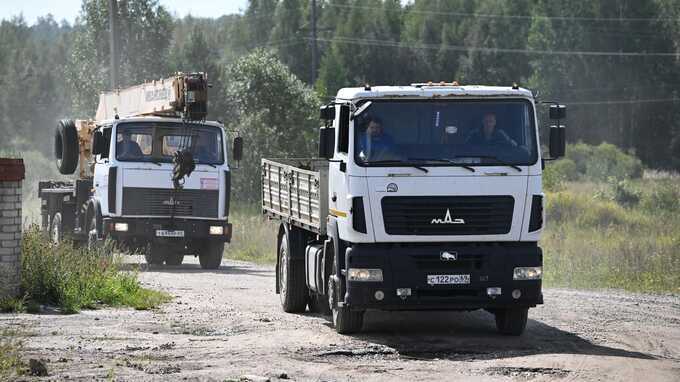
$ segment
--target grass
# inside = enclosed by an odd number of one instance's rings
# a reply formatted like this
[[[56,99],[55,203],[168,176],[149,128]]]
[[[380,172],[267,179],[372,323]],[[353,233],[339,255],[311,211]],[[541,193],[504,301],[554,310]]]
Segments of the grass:
[[[545,285],[552,286],[594,289],[605,288],[618,288],[632,291],[680,293],[680,192],[680,177],[672,174],[654,172],[639,179],[626,180],[623,185],[619,182],[591,179],[563,182],[558,191],[547,191],[547,226],[540,244],[544,250]],[[228,245],[226,254],[227,258],[270,264],[276,262],[276,224],[269,221],[259,213],[259,208],[254,206],[233,211],[231,216],[235,231],[232,244]]]
[[[227,245],[225,251],[225,257],[236,260],[250,261],[261,264],[270,264],[276,262],[276,231],[278,227],[274,222],[269,220],[261,214],[259,206],[250,206],[239,208],[230,212],[230,220],[233,225],[234,232],[233,233],[232,242]]]
[[[680,179],[672,176],[655,177],[626,181],[623,191],[620,183],[602,182],[566,182],[561,191],[547,193],[547,227],[541,242],[544,252],[544,274],[546,285],[580,288],[617,288],[634,291],[680,293],[680,193]]]
[[[128,306],[137,309],[150,309],[170,300],[168,294],[140,287],[137,272],[124,270],[122,266],[121,257],[114,255],[114,248],[109,244],[93,249],[79,248],[68,242],[56,245],[47,240],[37,227],[33,226],[24,233],[22,244],[22,271],[21,288],[23,295],[23,306],[29,310],[37,304],[47,304],[57,306],[65,313],[75,313],[83,309],[91,309],[102,305],[113,306]],[[9,301],[2,306],[7,310],[20,311],[21,304],[17,301]]]
[[[23,374],[25,367],[20,355],[23,345],[22,341],[19,339],[20,335],[18,332],[10,329],[0,329],[0,380],[10,380],[12,377]]]

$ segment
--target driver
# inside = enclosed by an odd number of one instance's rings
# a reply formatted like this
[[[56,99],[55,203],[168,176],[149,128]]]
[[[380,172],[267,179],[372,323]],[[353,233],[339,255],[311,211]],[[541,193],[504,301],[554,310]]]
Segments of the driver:
[[[118,142],[117,141],[116,150],[118,158],[125,159],[139,159],[144,155],[138,143],[130,139],[130,133],[122,133],[122,140]]]
[[[467,139],[466,143],[474,145],[484,146],[491,145],[500,145],[516,147],[517,143],[506,134],[503,130],[496,128],[496,117],[494,113],[490,112],[484,114],[482,128],[473,132]]]
[[[365,124],[366,128],[364,133],[361,134],[359,138],[359,157],[365,160],[374,160],[377,158],[383,157],[394,149],[394,142],[392,138],[384,132],[382,121],[379,117],[373,116],[367,116]]]
[[[209,134],[205,133],[199,133],[197,139],[196,146],[194,151],[194,155],[198,160],[199,163],[210,163],[218,161],[218,156],[214,144],[211,144]]]

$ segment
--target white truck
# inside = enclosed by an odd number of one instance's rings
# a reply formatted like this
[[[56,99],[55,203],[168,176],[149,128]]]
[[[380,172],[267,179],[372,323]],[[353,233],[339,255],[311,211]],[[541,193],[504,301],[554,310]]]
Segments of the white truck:
[[[262,210],[269,218],[279,220],[276,289],[285,312],[304,312],[308,304],[310,310],[331,313],[335,329],[342,334],[360,331],[365,310],[486,310],[495,315],[497,330],[507,335],[521,335],[526,325],[529,308],[542,303],[542,251],[538,244],[544,224],[541,176],[545,161],[565,155],[565,128],[560,122],[567,115],[564,105],[552,103],[549,109],[556,126],[550,126],[550,158],[541,158],[536,103],[531,91],[519,87],[461,86],[456,83],[427,83],[404,86],[342,88],[332,103],[321,108],[321,119],[327,122],[320,130],[319,159],[262,159]]]
[[[101,95],[95,120],[61,120],[55,132],[55,154],[59,171],[64,174],[78,173],[74,182],[50,181],[40,182],[39,193],[43,228],[55,242],[67,238],[91,245],[108,238],[118,242],[122,247],[143,252],[149,264],[180,265],[185,255],[197,255],[203,268],[214,269],[220,266],[225,243],[231,240],[232,226],[228,220],[230,203],[231,175],[227,152],[227,135],[220,121],[205,121],[207,110],[207,79],[204,73],[177,74],[173,77],[107,93]],[[242,139],[236,136],[233,147],[233,159],[241,160]]]

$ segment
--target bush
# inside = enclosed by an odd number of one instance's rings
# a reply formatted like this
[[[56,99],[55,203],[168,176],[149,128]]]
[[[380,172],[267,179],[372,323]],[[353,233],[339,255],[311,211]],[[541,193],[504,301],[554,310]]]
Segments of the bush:
[[[547,190],[556,191],[562,190],[564,187],[564,182],[569,181],[575,181],[578,177],[578,173],[575,162],[567,157],[548,164],[543,173],[543,184]]]
[[[611,177],[608,180],[610,188],[610,199],[616,202],[621,205],[630,207],[638,204],[640,200],[640,193],[631,186],[629,181],[625,179],[618,179]]]
[[[566,157],[574,162],[575,169],[578,175],[596,181],[604,181],[611,177],[618,179],[635,178],[641,178],[644,168],[640,160],[636,156],[626,153],[612,144],[606,143],[602,143],[598,146],[594,146],[582,143],[578,143],[567,146]]]
[[[620,225],[627,221],[626,211],[621,207],[612,201],[602,200],[587,196],[564,191],[566,192],[551,193],[547,198],[547,205],[546,214],[549,222],[571,222],[583,227],[600,228],[605,228],[612,225]]]
[[[64,242],[57,245],[53,244],[40,232],[36,226],[32,226],[24,235],[22,242],[22,272],[21,289],[27,301],[57,305],[66,313],[74,313],[84,308],[92,308],[100,304],[115,306],[129,306],[139,309],[149,309],[169,300],[169,296],[163,293],[142,288],[138,282],[136,273],[123,271],[120,257],[112,255],[114,248],[109,244],[94,249],[76,248],[70,243]]]
[[[654,187],[642,193],[641,207],[642,207],[650,211],[665,213],[676,213],[680,212],[680,188],[678,185],[674,185],[671,181],[665,180],[666,181],[656,182]]]

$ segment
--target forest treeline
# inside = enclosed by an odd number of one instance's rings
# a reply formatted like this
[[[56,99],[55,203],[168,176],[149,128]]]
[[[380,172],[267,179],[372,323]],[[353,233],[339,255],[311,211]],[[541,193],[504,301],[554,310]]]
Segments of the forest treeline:
[[[680,2],[671,0],[416,0],[408,3],[397,0],[316,0],[316,44],[318,48],[318,68],[312,68],[312,0],[250,0],[244,13],[213,18],[175,17],[155,0],[119,0],[117,18],[120,48],[119,66],[121,86],[166,76],[173,71],[208,71],[211,84],[211,117],[225,121],[228,126],[247,130],[248,122],[266,126],[250,136],[249,147],[258,147],[258,154],[308,155],[316,122],[313,107],[327,99],[340,87],[369,84],[408,84],[414,82],[456,80],[464,84],[510,85],[515,82],[538,93],[542,101],[558,100],[569,105],[568,140],[595,143],[606,141],[636,153],[648,167],[680,169]],[[0,122],[0,149],[20,151],[35,149],[51,156],[52,132],[58,118],[93,116],[99,91],[109,89],[108,0],[86,0],[74,25],[59,21],[48,15],[29,26],[21,16],[6,16],[0,24]],[[270,153],[266,140],[282,140]]]

